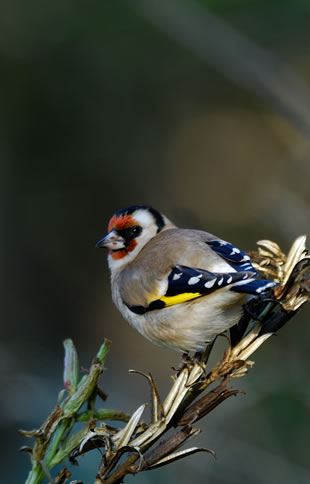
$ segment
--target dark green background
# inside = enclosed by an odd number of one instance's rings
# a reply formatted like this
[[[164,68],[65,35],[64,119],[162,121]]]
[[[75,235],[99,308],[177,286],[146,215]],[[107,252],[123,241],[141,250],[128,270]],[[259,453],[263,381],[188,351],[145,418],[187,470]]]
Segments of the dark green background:
[[[160,24],[148,21],[139,10],[141,3],[121,1],[3,0],[0,9],[0,168],[1,258],[2,266],[0,367],[1,397],[1,482],[24,483],[29,467],[28,457],[17,450],[28,441],[17,434],[17,428],[37,428],[51,409],[62,386],[62,339],[72,337],[80,353],[82,366],[87,366],[105,335],[114,341],[102,383],[109,396],[107,406],[131,412],[148,399],[150,392],[141,378],[127,375],[128,367],[152,372],[163,396],[170,385],[170,367],[178,363],[179,354],[151,345],[126,324],[112,305],[104,251],[95,250],[95,242],[105,234],[108,219],[117,208],[136,203],[151,203],[179,225],[209,230],[245,249],[253,249],[257,239],[271,238],[287,250],[295,236],[309,232],[310,137],[299,129],[291,112],[281,116],[272,103],[261,98],[255,87],[247,89],[191,53],[190,49],[164,32]],[[163,482],[229,484],[309,483],[310,479],[309,448],[310,418],[309,367],[309,307],[254,355],[256,364],[249,376],[233,383],[248,394],[228,401],[204,422],[202,436],[190,443],[215,449],[217,460],[204,453],[162,469],[135,477],[134,483]],[[289,66],[307,85],[310,79],[310,4],[306,1],[218,1],[197,2]],[[81,458],[73,477],[92,483],[100,456],[97,452],[93,456]],[[213,51],[228,40],[219,37]]]

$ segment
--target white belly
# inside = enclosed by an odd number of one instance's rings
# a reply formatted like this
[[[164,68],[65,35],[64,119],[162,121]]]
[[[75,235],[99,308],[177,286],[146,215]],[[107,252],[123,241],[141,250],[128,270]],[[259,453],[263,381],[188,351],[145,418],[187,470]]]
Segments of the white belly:
[[[216,291],[214,294],[202,297],[186,303],[178,304],[158,310],[149,311],[143,315],[138,315],[129,310],[127,306],[123,304],[114,286],[113,299],[116,305],[126,320],[137,330],[144,336],[152,342],[161,346],[170,347],[180,351],[192,351],[203,350],[217,335],[222,333],[237,323],[242,315],[242,306],[246,301],[248,296],[239,294],[225,289]]]

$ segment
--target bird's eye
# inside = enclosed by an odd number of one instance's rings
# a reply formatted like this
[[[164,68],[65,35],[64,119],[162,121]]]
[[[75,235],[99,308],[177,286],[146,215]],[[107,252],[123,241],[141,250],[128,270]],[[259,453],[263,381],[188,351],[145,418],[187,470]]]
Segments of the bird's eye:
[[[137,237],[142,232],[142,228],[139,226],[134,226],[126,229],[126,233],[127,237],[134,238],[132,237]]]

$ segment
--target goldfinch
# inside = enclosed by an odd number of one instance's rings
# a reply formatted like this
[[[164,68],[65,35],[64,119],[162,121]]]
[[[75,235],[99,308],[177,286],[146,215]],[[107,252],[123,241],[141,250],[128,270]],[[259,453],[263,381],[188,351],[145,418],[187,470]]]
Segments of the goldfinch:
[[[109,248],[108,263],[111,274],[112,299],[123,316],[132,326],[153,343],[185,352],[194,351],[202,351],[219,335],[237,323],[242,315],[242,306],[251,295],[258,295],[277,284],[257,278],[257,274],[250,261],[250,257],[238,248],[205,231],[178,228],[164,215],[148,205],[133,205],[117,211],[110,220],[108,226],[108,234],[97,243],[97,247]]]

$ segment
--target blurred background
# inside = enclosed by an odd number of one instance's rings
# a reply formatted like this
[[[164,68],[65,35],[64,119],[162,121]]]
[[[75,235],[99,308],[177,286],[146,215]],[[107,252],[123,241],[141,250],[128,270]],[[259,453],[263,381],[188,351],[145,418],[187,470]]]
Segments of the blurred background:
[[[149,398],[149,390],[140,376],[127,376],[129,367],[152,372],[163,397],[170,384],[171,366],[178,364],[179,354],[152,345],[126,324],[112,305],[105,251],[95,251],[95,242],[106,233],[107,222],[115,210],[136,203],[151,204],[181,226],[208,230],[246,250],[254,249],[256,240],[267,238],[277,241],[286,251],[296,236],[309,232],[310,182],[310,3],[305,0],[243,0],[159,1],[57,0],[2,0],[0,20],[0,154],[0,186],[2,226],[1,249],[2,266],[0,368],[1,398],[1,481],[23,483],[29,469],[29,458],[17,449],[31,442],[17,434],[17,428],[38,428],[55,403],[58,392],[62,387],[63,339],[70,336],[77,346],[82,366],[87,367],[105,336],[113,341],[102,385],[110,397],[105,405],[131,413]],[[161,482],[231,484],[310,483],[309,441],[310,423],[309,348],[310,332],[308,307],[255,354],[256,367],[234,385],[247,393],[225,402],[204,422],[202,435],[192,443],[216,450],[217,460],[206,454],[199,454],[165,468],[135,476],[135,484]],[[92,483],[101,456],[97,452],[79,459],[80,466],[73,469],[73,478]]]

